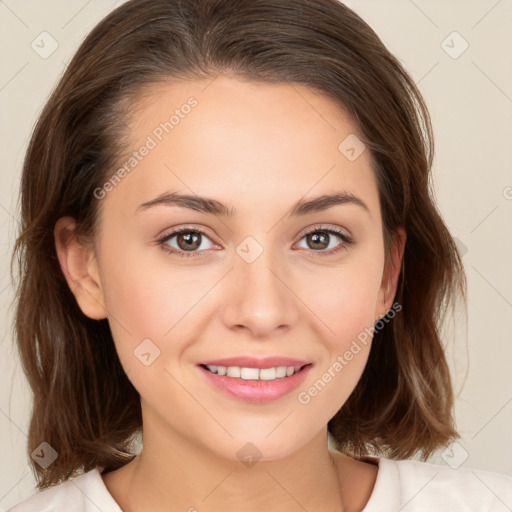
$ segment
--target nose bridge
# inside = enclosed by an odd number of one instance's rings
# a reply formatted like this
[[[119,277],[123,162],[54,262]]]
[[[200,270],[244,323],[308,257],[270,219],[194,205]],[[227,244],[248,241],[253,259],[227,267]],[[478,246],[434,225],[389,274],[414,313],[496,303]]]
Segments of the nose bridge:
[[[248,237],[237,246],[233,270],[230,274],[231,283],[225,305],[225,316],[224,320],[229,327],[244,326],[250,329],[256,335],[268,334],[278,327],[289,326],[297,319],[297,307],[295,295],[291,292],[287,283],[290,274],[285,269],[286,262],[284,255],[280,256],[276,251],[265,247],[252,237]]]
[[[282,294],[284,285],[283,282],[284,276],[280,275],[283,264],[279,264],[269,250],[266,250],[253,261],[249,262],[240,257],[235,267],[237,277],[243,285],[240,289],[244,291],[243,296],[251,296],[257,298],[259,294],[266,296],[268,300],[275,299]]]

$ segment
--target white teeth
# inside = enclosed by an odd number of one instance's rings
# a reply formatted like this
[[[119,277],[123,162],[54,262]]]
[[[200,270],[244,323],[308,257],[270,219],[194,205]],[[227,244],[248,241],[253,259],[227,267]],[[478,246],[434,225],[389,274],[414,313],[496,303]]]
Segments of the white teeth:
[[[277,378],[281,378],[286,377],[287,373],[287,367],[277,367],[276,370],[276,376]],[[293,373],[293,372],[294,371],[290,372]]]
[[[214,365],[206,365],[206,366],[210,372],[220,375],[227,375],[228,377],[239,378],[246,380],[264,380],[269,381],[290,376],[299,371],[301,367],[297,366],[295,367],[291,366],[287,367],[286,366],[269,368],[262,369],[258,368],[238,367],[235,366],[229,367]]]
[[[259,371],[258,368],[248,368],[242,367],[244,368],[240,368],[240,377],[245,380],[258,379],[259,375]]]
[[[240,378],[241,374],[241,370],[240,367],[227,367],[227,371],[226,373],[228,377],[233,377]]]
[[[262,380],[275,380],[276,378],[276,368],[269,368],[265,369],[259,369],[261,370],[256,369],[258,375],[258,370],[259,372],[259,379]]]

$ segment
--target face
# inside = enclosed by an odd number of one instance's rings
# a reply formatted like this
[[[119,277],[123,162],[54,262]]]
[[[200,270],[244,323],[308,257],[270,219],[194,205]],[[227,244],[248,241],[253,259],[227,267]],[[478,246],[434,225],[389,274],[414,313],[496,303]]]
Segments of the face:
[[[365,367],[371,343],[352,343],[391,306],[383,302],[385,282],[382,224],[377,185],[368,149],[355,158],[349,147],[354,146],[357,127],[330,99],[299,85],[254,83],[221,76],[211,82],[182,82],[156,87],[139,104],[129,131],[131,152],[121,164],[128,170],[97,193],[100,200],[100,221],[88,270],[97,285],[97,314],[82,308],[89,316],[108,317],[120,361],[142,400],[145,436],[168,438],[178,436],[232,460],[243,445],[251,441],[267,460],[283,457],[304,445],[322,430],[351,394]],[[296,374],[271,380],[254,380],[254,373],[241,370],[248,379],[213,374],[200,364],[234,357],[283,358],[259,363],[264,367],[306,366]],[[295,206],[332,193],[344,200],[309,208]],[[266,379],[283,373],[268,369],[255,375]],[[257,361],[248,361],[224,366],[258,367]],[[188,203],[175,199],[179,194],[193,197]],[[213,201],[207,209],[199,198]]]

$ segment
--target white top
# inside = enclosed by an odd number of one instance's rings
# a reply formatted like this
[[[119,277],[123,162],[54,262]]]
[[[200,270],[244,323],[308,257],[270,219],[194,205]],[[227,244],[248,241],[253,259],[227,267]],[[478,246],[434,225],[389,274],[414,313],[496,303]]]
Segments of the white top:
[[[371,497],[362,512],[510,512],[512,508],[512,475],[461,467],[456,469],[446,466],[411,460],[394,461],[389,459],[372,457],[379,465],[377,477]],[[109,492],[102,479],[100,469],[96,469],[34,494],[19,504],[6,511],[8,512],[123,512]]]

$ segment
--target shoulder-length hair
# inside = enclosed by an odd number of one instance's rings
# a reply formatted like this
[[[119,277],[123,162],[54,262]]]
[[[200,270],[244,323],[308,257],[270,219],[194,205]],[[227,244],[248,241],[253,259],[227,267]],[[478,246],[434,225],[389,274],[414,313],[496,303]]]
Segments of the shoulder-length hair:
[[[98,200],[93,192],[109,178],[118,164],[131,107],[147,85],[175,80],[212,78],[223,72],[248,80],[305,85],[332,99],[352,116],[371,155],[379,190],[386,258],[389,262],[393,232],[404,226],[407,238],[395,300],[403,310],[375,334],[367,365],[351,396],[327,425],[337,449],[356,458],[379,454],[391,458],[408,458],[419,451],[425,461],[433,451],[460,436],[455,429],[452,414],[454,394],[440,333],[446,307],[459,294],[466,300],[466,280],[460,254],[434,203],[430,175],[434,149],[431,123],[425,103],[413,80],[372,30],[358,15],[336,0],[130,0],[113,11],[86,37],[45,105],[31,138],[24,163],[21,185],[21,229],[13,254],[19,268],[14,329],[19,355],[33,394],[27,453],[41,489],[99,466],[110,472],[124,465],[135,456],[130,450],[134,434],[141,434],[142,420],[139,394],[126,376],[118,358],[107,320],[91,320],[81,312],[66,282],[57,260],[53,229],[58,218],[70,215],[77,220],[79,236],[93,236],[98,220]],[[44,441],[57,450],[58,458],[45,470],[32,459],[31,453]]]

